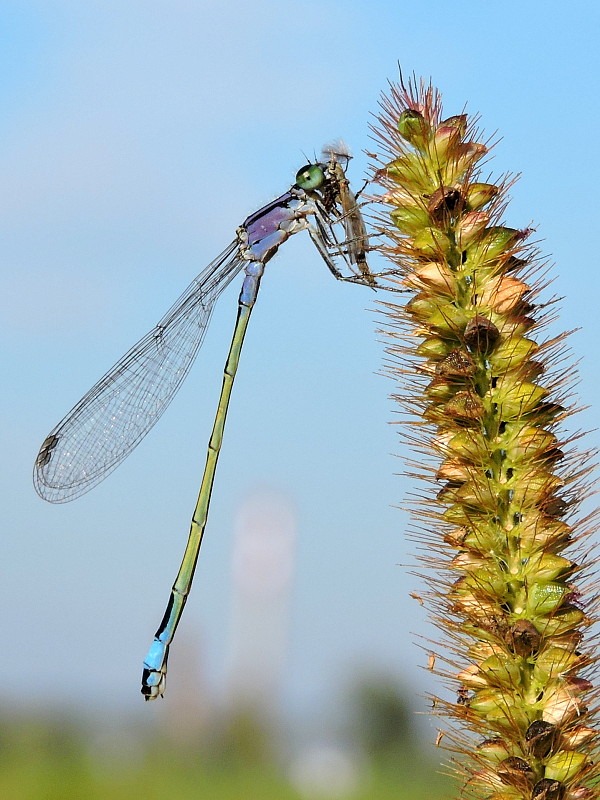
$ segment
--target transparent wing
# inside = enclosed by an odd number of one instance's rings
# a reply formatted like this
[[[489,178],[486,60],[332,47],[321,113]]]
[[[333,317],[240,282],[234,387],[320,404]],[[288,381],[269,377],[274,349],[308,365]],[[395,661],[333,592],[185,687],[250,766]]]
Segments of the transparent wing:
[[[57,503],[69,501],[85,493],[102,480],[132,451],[158,420],[175,395],[192,364],[203,340],[215,302],[221,293],[246,263],[239,257],[238,244],[235,240],[192,283],[157,325],[132,347],[108,373],[100,379],[48,436],[42,445],[34,466],[34,486],[43,499]]]

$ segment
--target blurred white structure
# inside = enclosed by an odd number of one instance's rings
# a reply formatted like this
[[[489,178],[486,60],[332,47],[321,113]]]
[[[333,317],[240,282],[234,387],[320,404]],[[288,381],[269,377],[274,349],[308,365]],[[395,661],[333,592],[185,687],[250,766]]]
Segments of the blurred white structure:
[[[267,713],[275,711],[278,703],[282,672],[285,662],[289,612],[294,569],[296,525],[295,511],[288,497],[274,491],[260,491],[251,496],[241,507],[236,518],[232,567],[233,589],[229,667],[230,695],[233,703],[254,706]]]
[[[230,695],[233,703],[258,707],[268,713],[276,709],[286,653],[289,611],[294,565],[296,524],[295,513],[290,500],[282,494],[274,491],[260,491],[251,496],[241,507],[236,519],[233,564],[232,618],[229,669]]]
[[[356,755],[334,746],[322,744],[309,748],[299,755],[291,766],[289,775],[291,783],[302,797],[308,800],[333,800],[337,798],[346,798],[356,791],[360,781],[360,772],[357,761]]]

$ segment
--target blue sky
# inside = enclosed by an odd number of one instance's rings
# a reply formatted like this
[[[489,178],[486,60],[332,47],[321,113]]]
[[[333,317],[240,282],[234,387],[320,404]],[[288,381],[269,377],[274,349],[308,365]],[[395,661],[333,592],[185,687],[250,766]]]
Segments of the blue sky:
[[[584,403],[597,406],[598,272],[598,11],[594,3],[354,2],[54,2],[3,2],[0,8],[0,175],[0,224],[5,373],[0,432],[3,450],[1,572],[4,647],[2,694],[13,703],[52,703],[84,708],[138,709],[140,664],[162,613],[187,535],[234,318],[237,285],[221,298],[197,365],[161,423],[122,467],[88,496],[56,508],[40,501],[31,486],[31,465],[43,437],[105,370],[158,319],[197,273],[230,241],[240,220],[288,188],[297,169],[326,142],[342,136],[356,154],[349,175],[357,185],[366,171],[370,115],[400,61],[405,72],[430,77],[444,93],[446,113],[479,112],[485,132],[502,136],[491,171],[522,173],[505,219],[514,226],[536,225],[545,250],[557,264],[554,292],[565,296],[560,328],[582,328],[570,343],[582,360],[580,394]],[[245,503],[264,493],[293,510],[296,555],[280,679],[283,702],[289,708],[317,708],[357,671],[371,667],[398,674],[414,690],[430,689],[412,633],[431,635],[419,606],[407,596],[419,586],[406,567],[412,547],[403,536],[406,517],[395,508],[409,489],[397,454],[408,453],[393,425],[392,382],[376,374],[383,364],[375,297],[361,288],[334,282],[306,237],[297,236],[270,262],[248,335],[232,403],[198,575],[172,654],[168,691],[190,680],[183,652],[202,665],[211,692],[224,696],[237,616],[230,577],[235,521]],[[590,408],[575,425],[594,428],[596,416]]]

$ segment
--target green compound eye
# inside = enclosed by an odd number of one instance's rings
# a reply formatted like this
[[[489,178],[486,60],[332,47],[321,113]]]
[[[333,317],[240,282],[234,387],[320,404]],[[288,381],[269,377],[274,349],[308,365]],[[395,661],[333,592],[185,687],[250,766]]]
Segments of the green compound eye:
[[[323,183],[325,179],[324,173],[321,167],[315,164],[309,164],[299,170],[296,176],[296,185],[305,190],[313,190],[319,188]]]

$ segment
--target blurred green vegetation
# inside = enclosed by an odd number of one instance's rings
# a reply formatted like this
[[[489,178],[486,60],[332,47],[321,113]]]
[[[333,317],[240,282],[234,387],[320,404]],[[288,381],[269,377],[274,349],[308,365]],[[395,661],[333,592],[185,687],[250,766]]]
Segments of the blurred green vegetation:
[[[154,727],[107,720],[84,722],[55,714],[14,714],[0,718],[0,799],[5,800],[123,800],[138,796],[148,800],[203,798],[214,800],[361,800],[401,798],[405,800],[428,800],[453,796],[450,782],[439,774],[439,767],[426,754],[414,729],[414,721],[402,697],[392,683],[373,681],[356,686],[346,706],[348,724],[344,733],[345,745],[334,749],[315,745],[302,756],[302,747],[287,748],[292,754],[282,755],[282,744],[290,733],[247,708],[216,718],[207,729],[186,729],[185,735],[170,724]]]

